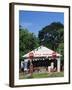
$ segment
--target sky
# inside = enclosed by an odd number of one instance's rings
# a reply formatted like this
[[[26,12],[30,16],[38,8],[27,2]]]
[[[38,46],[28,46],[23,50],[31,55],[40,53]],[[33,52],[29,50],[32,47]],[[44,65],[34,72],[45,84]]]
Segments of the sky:
[[[28,29],[30,33],[31,31],[33,33],[37,36],[38,36],[38,32],[41,30],[43,30],[41,29],[48,25],[52,23],[53,22],[62,22],[60,23],[64,24],[64,13],[59,12],[61,13],[57,12],[47,12],[33,11],[26,11],[22,10],[24,11],[20,10],[19,13],[19,25],[20,25],[24,28]]]

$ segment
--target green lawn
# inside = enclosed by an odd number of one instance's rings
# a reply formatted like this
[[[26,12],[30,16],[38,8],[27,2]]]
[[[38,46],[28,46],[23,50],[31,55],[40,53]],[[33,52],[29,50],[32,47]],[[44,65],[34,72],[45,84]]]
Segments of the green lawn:
[[[64,72],[53,72],[49,73],[33,73],[33,74],[32,78],[30,75],[24,75],[24,73],[19,73],[19,78],[22,79],[35,78],[43,78],[56,77],[63,77],[64,76]]]

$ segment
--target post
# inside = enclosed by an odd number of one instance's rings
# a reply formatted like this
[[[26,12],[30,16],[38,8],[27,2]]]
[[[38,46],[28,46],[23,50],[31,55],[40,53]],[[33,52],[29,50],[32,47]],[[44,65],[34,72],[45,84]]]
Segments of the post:
[[[30,72],[32,78],[33,70],[33,65],[31,60],[30,63]]]
[[[33,66],[32,62],[34,55],[34,53],[32,52],[30,53],[29,53],[30,65],[30,72],[32,78],[33,72]]]
[[[60,56],[57,60],[57,72],[60,72]]]

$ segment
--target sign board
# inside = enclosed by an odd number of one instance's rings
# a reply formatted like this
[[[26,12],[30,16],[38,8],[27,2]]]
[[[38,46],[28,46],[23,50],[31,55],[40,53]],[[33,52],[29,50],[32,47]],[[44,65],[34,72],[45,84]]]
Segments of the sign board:
[[[33,59],[34,55],[32,52],[30,53],[29,54],[29,58],[32,59]]]
[[[52,58],[55,59],[56,59],[57,55],[56,56],[56,52],[53,52],[52,54]]]

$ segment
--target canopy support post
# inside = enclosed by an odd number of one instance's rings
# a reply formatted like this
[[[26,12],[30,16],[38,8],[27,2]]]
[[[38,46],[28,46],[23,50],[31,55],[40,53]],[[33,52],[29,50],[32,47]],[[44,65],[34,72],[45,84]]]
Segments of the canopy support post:
[[[57,72],[60,72],[60,56],[57,60]]]

